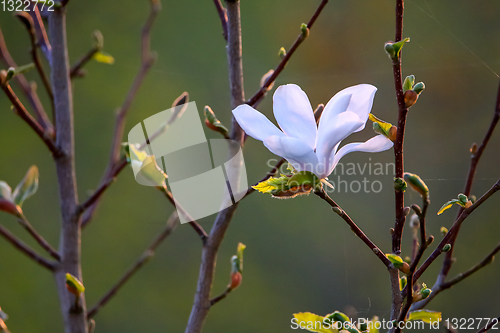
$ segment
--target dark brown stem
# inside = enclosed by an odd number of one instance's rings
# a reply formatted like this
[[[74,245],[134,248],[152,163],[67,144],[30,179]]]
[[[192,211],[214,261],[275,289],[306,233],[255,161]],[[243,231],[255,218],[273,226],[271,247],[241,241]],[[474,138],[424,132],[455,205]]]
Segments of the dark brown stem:
[[[225,291],[221,294],[218,296],[210,300],[210,306],[212,306],[219,302],[220,301],[226,298],[232,290],[230,287],[227,287]]]
[[[343,220],[349,225],[351,229],[371,250],[382,262],[388,269],[392,269],[393,265],[377,245],[374,244],[355,223],[343,209],[332,199],[328,195],[323,189],[322,189],[315,192],[314,193],[321,198],[326,201]]]
[[[449,243],[449,242],[464,220],[476,209],[480,206],[495,193],[500,189],[500,178],[481,198],[476,201],[473,205],[466,209],[464,209],[459,217],[454,223],[448,232],[437,247],[433,252],[420,267],[414,274],[414,279],[417,280],[441,253],[444,246]]]
[[[500,118],[500,83],[499,85],[496,102],[494,110],[494,116],[480,146],[477,149],[471,156],[471,160],[469,170],[463,194],[470,196],[478,163],[485,149],[488,144],[493,133]],[[452,247],[450,251],[446,253],[442,268],[438,278],[438,282],[444,281],[448,275],[453,263],[453,255],[454,247],[460,228],[458,228],[456,233],[450,241]],[[464,209],[460,208],[457,214],[457,219]]]
[[[27,98],[29,102],[32,107],[38,123],[48,132],[50,137],[54,135],[53,127],[46,113],[33,85],[28,82],[23,74],[19,74],[14,77],[14,79],[22,89],[23,93]],[[13,59],[8,51],[1,29],[0,30],[0,57],[4,63],[8,67],[12,67],[16,68],[18,66]]]
[[[50,271],[54,271],[56,267],[56,264],[49,261],[38,254],[27,245],[12,234],[6,229],[0,225],[0,235],[3,237],[16,248],[27,256],[34,261],[44,267],[50,270]]]
[[[160,4],[159,0],[151,1],[150,13],[142,29],[141,36],[141,66],[128,92],[124,102],[116,114],[115,127],[110,152],[108,164],[98,188],[101,188],[114,179],[115,170],[120,166],[120,153],[122,140],[125,130],[126,116],[137,93],[146,75],[149,71],[155,60],[155,56],[151,52],[150,47],[151,29],[157,15],[160,10]],[[86,210],[82,219],[86,225],[90,222],[96,209],[98,204],[98,199]]]
[[[58,261],[62,260],[61,259],[60,255],[32,226],[26,218],[20,218],[18,221],[28,232],[42,248],[48,252],[52,257]]]
[[[227,23],[228,20],[225,8],[222,5],[221,1],[219,0],[213,0],[215,6],[217,10],[221,23],[223,31],[223,36],[227,43],[228,38]]]
[[[498,318],[494,319],[491,321],[486,325],[482,328],[475,333],[483,333],[489,330],[494,326],[499,324],[500,318],[500,317],[496,317]]]
[[[79,280],[83,282],[81,268],[81,232],[79,215],[76,213],[78,205],[77,189],[75,173],[73,106],[71,84],[69,74],[69,65],[66,30],[66,18],[65,7],[60,8],[54,8],[49,17],[49,30],[52,47],[51,73],[52,89],[54,93],[55,119],[57,131],[56,136],[56,146],[64,153],[55,159],[59,190],[62,224],[60,245],[61,263],[55,272],[55,276],[58,289],[65,330],[66,333],[88,333],[86,314],[86,306],[84,293],[80,295],[81,311],[76,312],[72,310],[74,296],[66,290],[66,272],[73,275]]]
[[[265,95],[269,89],[269,88],[283,70],[290,59],[299,46],[304,40],[304,38],[300,33],[292,46],[275,69],[272,75],[268,78],[264,84],[246,103],[251,106],[255,107]],[[325,6],[328,2],[328,0],[322,0],[320,4],[311,18],[307,24],[308,29],[311,30],[312,27]]]
[[[36,32],[37,42],[38,46],[42,51],[46,59],[46,60],[50,61],[51,57],[51,46],[49,42],[45,27],[38,7],[36,2],[31,1],[29,13],[34,23],[34,27]]]
[[[26,109],[12,89],[8,83],[0,83],[1,87],[11,102],[14,106],[17,115],[19,115],[35,132],[45,144],[55,157],[57,157],[61,155],[59,148],[55,145],[50,132],[45,130],[31,115]]]
[[[125,285],[127,281],[147,263],[154,255],[156,250],[161,243],[174,231],[178,224],[179,220],[176,211],[169,218],[164,229],[161,232],[151,243],[141,256],[126,272],[119,280],[89,311],[87,317],[89,319],[95,316],[100,309],[109,302],[116,293]]]
[[[405,105],[402,83],[401,64],[401,52],[397,60],[393,60],[393,71],[396,95],[398,106],[398,127],[396,139],[394,143],[395,165],[396,173],[395,177],[399,178],[403,178],[404,168],[403,148],[404,142],[404,135],[406,123],[406,119],[408,110]],[[400,191],[395,191],[395,206],[396,218],[393,236],[392,239],[392,252],[395,254],[400,255],[401,251],[401,240],[405,221],[404,206],[404,192]],[[396,0],[396,28],[395,41],[401,41],[403,32],[404,2],[403,0]]]
[[[70,73],[70,77],[72,78],[77,77],[80,73],[80,71],[86,63],[92,59],[93,57],[99,50],[96,46],[90,50],[74,64],[71,68]]]

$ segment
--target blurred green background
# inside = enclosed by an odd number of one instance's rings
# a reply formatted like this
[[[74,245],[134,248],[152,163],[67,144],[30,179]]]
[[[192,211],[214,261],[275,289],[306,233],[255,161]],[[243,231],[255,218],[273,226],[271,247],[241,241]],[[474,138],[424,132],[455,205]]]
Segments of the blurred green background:
[[[254,194],[241,203],[220,250],[213,294],[222,293],[229,279],[230,257],[240,241],[246,244],[244,281],[240,288],[210,310],[205,332],[289,332],[293,312],[310,311],[323,315],[336,310],[356,309],[360,317],[390,317],[390,287],[386,269],[325,203],[314,196],[277,201],[266,195]],[[472,142],[480,142],[492,118],[500,71],[500,2],[496,0],[469,1],[449,0],[406,0],[404,36],[412,39],[404,48],[403,76],[413,74],[428,87],[410,111],[407,125],[405,170],[419,174],[430,187],[432,201],[428,221],[429,232],[440,240],[439,227],[451,225],[457,208],[437,217],[436,212],[442,204],[463,190]],[[106,165],[116,110],[121,104],[140,65],[140,29],[149,12],[148,1],[69,1],[67,19],[70,62],[74,62],[91,47],[91,32],[97,28],[104,34],[104,50],[116,58],[114,66],[89,62],[87,78],[73,80],[78,188],[81,201],[96,186]],[[368,1],[332,0],[327,6],[310,33],[275,84],[297,83],[307,92],[313,105],[326,102],[338,91],[353,84],[370,83],[379,88],[372,112],[395,124],[397,113],[391,64],[383,49],[383,43],[394,38],[394,0]],[[152,30],[152,48],[160,55],[133,104],[127,122],[127,130],[146,117],[168,108],[180,93],[187,90],[200,109],[210,104],[224,124],[229,124],[230,114],[226,57],[219,19],[211,0],[162,1],[163,8]],[[153,261],[146,265],[96,317],[96,332],[183,332],[189,315],[196,285],[202,243],[188,225],[182,225],[162,244]],[[82,241],[83,271],[88,306],[93,305],[124,272],[133,263],[165,223],[173,208],[156,190],[136,184],[128,167],[106,194],[92,224],[84,230]],[[33,163],[40,168],[40,191],[22,207],[32,224],[54,245],[58,244],[58,198],[54,165],[47,150],[30,129],[11,110],[5,94],[0,94],[0,178],[14,187]],[[279,47],[289,48],[299,32],[300,23],[308,21],[320,0],[241,1],[245,84],[247,99],[258,89],[261,76],[279,63]],[[12,332],[62,332],[58,299],[52,276],[0,239],[0,307],[11,316],[7,323]],[[443,311],[444,318],[497,317],[500,313],[499,263],[495,263],[433,300],[428,309]],[[335,193],[331,195],[384,251],[390,252],[390,229],[394,220],[392,176],[358,175],[342,176],[346,181],[381,180],[384,189],[379,193]],[[457,260],[450,277],[467,269],[483,258],[499,241],[498,197],[493,197],[465,222],[455,250]],[[23,27],[10,13],[0,11],[0,25],[10,51],[18,64],[29,63],[29,40]],[[473,193],[480,196],[499,178],[500,135],[497,130],[479,166]],[[268,171],[267,161],[274,157],[259,141],[248,139],[245,154],[249,183],[257,181]],[[378,154],[349,154],[342,163],[392,163],[392,150]],[[1,213],[0,222],[32,246],[39,249],[9,215]],[[421,279],[431,287],[442,260],[438,261]],[[273,119],[271,92],[258,108]],[[47,100],[35,71],[29,72],[27,78],[39,82],[39,93],[49,111]],[[403,256],[410,254],[411,232],[406,228]],[[346,141],[366,139],[373,135],[370,127]],[[419,195],[407,190],[406,203],[420,203]],[[199,221],[208,230],[214,220],[212,216]],[[217,137],[216,133],[206,130],[207,137]]]

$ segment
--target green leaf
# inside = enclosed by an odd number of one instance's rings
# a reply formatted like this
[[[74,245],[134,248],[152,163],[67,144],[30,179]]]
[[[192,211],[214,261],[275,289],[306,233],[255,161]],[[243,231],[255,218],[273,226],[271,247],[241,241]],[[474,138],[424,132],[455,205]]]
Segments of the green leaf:
[[[113,64],[115,61],[115,59],[109,54],[99,51],[94,54],[93,58],[97,61],[101,63],[109,64]]]
[[[293,314],[294,318],[296,318],[299,325],[302,323],[301,327],[305,327],[307,331],[319,333],[338,333],[337,329],[328,328],[324,328],[323,320],[326,318],[309,312],[302,312]]]
[[[217,118],[215,114],[211,108],[207,105],[204,109],[205,119],[205,124],[211,129],[215,131],[220,133],[226,137],[228,136],[228,130]]]
[[[39,176],[39,172],[37,167],[32,165],[21,182],[18,184],[13,193],[13,199],[15,204],[21,207],[24,201],[29,197],[35,194],[38,188],[39,181],[38,180]]]
[[[415,76],[414,75],[410,75],[405,78],[403,85],[403,92],[407,92],[405,91],[410,90],[413,88],[415,80]]]
[[[274,177],[270,177],[268,180],[263,181],[252,187],[253,188],[258,191],[262,193],[270,193],[276,190],[282,190],[286,187],[288,183],[289,177],[285,176],[286,175],[280,175],[282,176],[278,178]]]
[[[403,259],[399,256],[394,254],[387,253],[386,256],[389,260],[395,267],[400,267],[405,264],[404,263]]]
[[[399,58],[401,50],[403,47],[405,43],[410,42],[410,38],[409,38],[408,38],[403,39],[403,40],[392,44],[394,49],[396,59]]]
[[[460,194],[459,197],[461,199],[453,199],[444,204],[439,210],[437,214],[438,215],[439,215],[451,207],[452,207],[453,204],[455,204],[459,205],[464,208],[469,208],[472,204],[470,200],[464,201],[466,200],[462,197],[468,198],[464,196],[466,195]]]
[[[69,273],[66,273],[66,283],[68,290],[72,293],[76,295],[78,295],[84,292],[85,288],[83,284],[74,276]]]
[[[369,114],[369,118],[373,123],[377,123],[382,131],[383,132],[379,134],[383,134],[387,136],[389,135],[389,131],[390,129],[393,125],[378,118],[371,113]]]
[[[241,273],[243,269],[243,253],[246,247],[246,245],[240,242],[237,247],[237,251],[238,267],[238,271]]]
[[[128,159],[133,166],[134,166],[135,170],[140,170],[141,175],[151,182],[156,186],[163,186],[165,181],[168,177],[162,169],[157,165],[156,160],[154,155],[148,155],[146,152],[138,150],[136,145],[132,144],[126,145],[126,151],[128,151]]]
[[[427,199],[429,195],[429,190],[427,186],[423,180],[417,175],[412,173],[405,172],[404,174],[404,178],[407,183],[416,191],[421,194],[424,199]]]
[[[405,287],[407,284],[407,278],[406,276],[402,276],[399,281],[400,283],[400,290],[402,291]]]
[[[441,312],[432,311],[428,310],[418,310],[410,313],[408,319],[409,320],[411,321],[420,320],[426,323],[431,323],[442,320],[442,316]]]

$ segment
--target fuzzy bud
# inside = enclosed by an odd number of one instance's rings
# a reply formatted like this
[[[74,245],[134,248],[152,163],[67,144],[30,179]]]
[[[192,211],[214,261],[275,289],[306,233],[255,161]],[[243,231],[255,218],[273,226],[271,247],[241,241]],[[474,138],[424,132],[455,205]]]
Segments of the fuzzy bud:
[[[414,91],[412,90],[408,90],[404,93],[404,97],[405,107],[408,108],[409,108],[415,104],[418,98],[418,94]]]

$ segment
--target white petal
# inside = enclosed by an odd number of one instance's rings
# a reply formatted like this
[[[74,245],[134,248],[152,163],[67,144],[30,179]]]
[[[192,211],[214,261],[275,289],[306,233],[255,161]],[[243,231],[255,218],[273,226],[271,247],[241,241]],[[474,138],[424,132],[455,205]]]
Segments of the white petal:
[[[243,130],[250,136],[258,140],[263,141],[268,137],[275,135],[280,136],[284,136],[284,133],[277,128],[267,117],[258,111],[246,104],[242,104],[236,108],[232,111],[235,118],[238,123]]]
[[[310,171],[315,173],[317,165],[317,160],[316,155],[311,147],[301,140],[295,138],[284,136],[272,136],[264,140],[264,144],[271,152],[288,160],[294,167],[298,171]]]
[[[352,133],[364,123],[355,113],[348,111],[339,114],[335,117],[330,119],[328,123],[324,121],[320,125],[318,132],[318,137],[316,153],[318,158],[319,163],[329,167],[333,162],[333,157],[340,142]],[[325,171],[328,170],[325,166]]]
[[[313,150],[315,147],[317,128],[312,108],[308,98],[304,91],[299,86],[292,84],[282,86],[278,87],[273,97],[273,108],[275,117],[279,125],[285,134],[291,137],[294,137],[308,144]]]
[[[338,115],[343,112],[348,111],[356,113],[363,122],[363,123],[355,132],[362,130],[367,120],[372,107],[374,96],[377,90],[375,86],[368,84],[362,84],[350,87],[349,87],[339,92],[334,96],[330,100],[326,105],[321,117],[319,129],[323,122],[329,123]]]
[[[331,173],[341,158],[347,154],[355,151],[364,152],[379,152],[384,151],[389,149],[393,146],[393,142],[384,135],[378,135],[362,143],[351,143],[344,146],[336,153],[333,159],[333,164],[329,168],[329,174]]]

